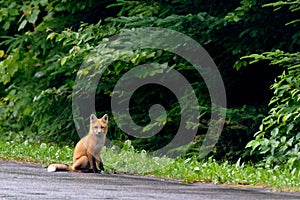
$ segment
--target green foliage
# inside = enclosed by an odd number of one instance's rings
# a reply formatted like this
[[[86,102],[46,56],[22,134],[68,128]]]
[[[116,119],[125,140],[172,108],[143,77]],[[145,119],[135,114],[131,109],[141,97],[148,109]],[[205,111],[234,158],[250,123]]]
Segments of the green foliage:
[[[118,50],[107,48],[109,36],[132,29],[142,27],[162,27],[176,30],[193,38],[210,53],[222,73],[229,97],[242,96],[234,89],[246,87],[242,83],[244,75],[233,70],[233,64],[238,69],[247,65],[247,59],[269,61],[275,65],[283,65],[285,72],[273,86],[276,93],[272,105],[283,105],[289,102],[286,106],[273,111],[275,115],[263,121],[269,125],[268,119],[277,123],[278,119],[286,119],[279,128],[275,123],[269,130],[278,127],[272,134],[279,137],[285,132],[294,132],[298,124],[297,119],[298,93],[295,74],[297,70],[298,55],[277,52],[275,49],[280,49],[285,52],[295,52],[299,46],[299,32],[296,16],[298,9],[298,1],[274,2],[267,1],[243,0],[229,3],[224,1],[219,2],[199,0],[183,1],[179,0],[165,1],[134,1],[130,0],[104,1],[89,0],[85,1],[31,0],[21,1],[1,1],[0,20],[0,45],[0,123],[1,139],[5,140],[22,139],[69,143],[78,139],[74,126],[71,101],[75,78],[89,74],[90,68],[79,70],[84,60],[97,50],[102,56],[91,60],[98,64],[112,62],[104,71],[99,65],[94,75],[103,73],[101,84],[98,85],[96,99],[100,103],[96,106],[98,112],[110,112],[110,100],[114,86],[124,73],[141,64],[153,63],[174,68],[186,77],[196,93],[200,106],[199,124],[187,124],[188,129],[199,128],[198,137],[202,137],[206,132],[210,109],[210,98],[202,78],[188,62],[177,56],[165,51],[148,49],[140,50]],[[164,105],[168,111],[167,124],[158,124],[166,127],[160,134],[152,138],[135,140],[120,130],[112,118],[109,138],[121,146],[126,139],[131,139],[136,148],[150,150],[157,149],[169,142],[176,132],[180,117],[180,108],[176,99],[169,91],[156,86],[146,86],[135,93],[135,97],[131,104],[131,114],[135,122],[150,130],[148,112],[155,95],[155,103]],[[248,142],[248,136],[256,131],[257,123],[261,118],[260,111],[249,106],[242,107],[243,101],[230,101],[229,105],[236,108],[228,109],[229,113],[225,128],[215,152],[219,159],[237,159],[246,156],[242,149],[243,142]],[[288,136],[281,141],[289,141],[284,149],[293,149],[298,137],[296,132],[293,141]],[[260,105],[267,99],[257,94],[252,105]],[[150,72],[150,76],[161,73],[160,69]],[[263,124],[261,131],[265,132],[267,125]],[[277,145],[277,141],[282,139],[276,138],[272,145]],[[277,152],[277,147],[266,152]],[[148,43],[152,38],[144,38]],[[258,65],[266,65],[261,62],[257,62]],[[245,55],[250,57],[240,60]],[[90,76],[88,81],[92,81],[93,76]],[[293,119],[294,125],[289,126]],[[256,150],[260,147],[256,144]]]
[[[139,174],[146,175],[144,174],[150,173],[154,171],[159,170],[166,166],[171,165],[175,162],[173,159],[165,157],[152,157],[144,150],[139,151],[135,150],[132,145],[130,140],[126,140],[123,147],[119,152],[115,146],[108,148],[103,148],[103,160],[109,169],[110,170],[118,173]]]
[[[71,96],[76,74],[85,54],[81,52],[80,47],[85,52],[89,47],[89,41],[93,39],[90,32],[81,33],[84,25],[78,28],[79,33],[75,32],[70,29],[63,30],[59,36],[53,30],[61,30],[70,22],[77,26],[80,19],[77,17],[78,22],[64,17],[63,22],[59,22],[68,11],[70,15],[83,10],[89,11],[94,6],[100,4],[95,4],[91,1],[77,3],[69,1],[24,1],[13,8],[14,2],[0,1],[4,5],[2,10],[9,9],[16,9],[21,12],[10,21],[6,19],[6,23],[14,24],[19,21],[20,23],[19,31],[25,32],[25,34],[10,36],[3,36],[1,44],[3,48],[0,65],[0,85],[6,89],[1,93],[0,111],[2,120],[0,125],[1,135],[1,139],[14,139],[20,135],[31,140],[54,141],[59,141],[65,143],[70,143],[78,138],[73,125],[73,118],[71,112]],[[4,31],[18,32],[9,26],[8,27]],[[31,29],[26,24],[31,23],[35,29]],[[75,58],[75,55],[80,55]],[[81,34],[80,38],[77,36]]]
[[[292,13],[295,12],[299,11],[300,7],[299,6],[300,1],[298,0],[291,0],[287,1],[280,1],[272,3],[269,3],[262,6],[267,7],[274,7],[274,9],[275,11],[283,8],[284,7],[288,7],[288,8]],[[300,19],[295,19],[291,21],[286,24],[287,25],[296,24],[294,23],[299,23],[300,21]]]
[[[219,141],[216,145],[214,154],[214,158],[218,160],[230,160],[235,162],[239,159],[243,159],[244,161],[248,161],[255,162],[259,160],[260,156],[255,154],[250,156],[250,151],[245,148],[246,144],[253,138],[253,134],[257,131],[263,118],[265,117],[266,111],[265,107],[243,106],[244,107],[232,108],[227,110],[227,119],[222,133],[220,137]]]
[[[205,157],[212,157],[218,161],[222,161],[226,160],[228,161],[235,162],[240,159],[246,162],[250,161],[255,163],[261,159],[260,153],[255,153],[250,155],[250,150],[245,148],[248,142],[253,139],[253,135],[258,129],[260,125],[262,120],[265,116],[267,112],[264,107],[246,106],[241,107],[231,108],[226,109],[226,118],[223,130],[216,144],[213,148],[212,152]],[[199,134],[190,146],[185,156],[186,157],[194,156],[198,156],[200,147],[201,147],[205,135]],[[201,132],[205,132],[207,129],[207,124],[202,122]]]
[[[268,51],[258,54],[250,54],[252,55],[242,57],[241,60],[236,63],[235,67],[239,70],[242,66],[246,66],[248,64],[259,64],[267,61],[270,65],[283,67],[283,72],[275,81],[272,85],[273,96],[269,104],[271,108],[267,116],[263,119],[258,132],[254,135],[255,139],[249,142],[246,147],[252,148],[252,154],[259,154],[263,156],[264,165],[269,166],[285,163],[290,168],[299,167],[300,159],[299,145],[300,131],[299,133],[300,115],[300,89],[299,84],[300,78],[299,74],[300,70],[300,56],[299,52],[293,53],[289,53],[282,50],[283,46],[280,46],[281,50]],[[282,23],[291,30],[292,45],[287,49],[290,51],[295,52],[295,47],[299,47],[299,30],[297,27],[299,20],[295,15],[299,9],[299,1],[278,1],[272,3],[264,4],[263,7],[275,7],[274,11],[277,15],[284,10],[290,11],[290,17]]]
[[[10,44],[12,49],[10,54],[5,60],[0,63],[1,67],[1,82],[7,86],[5,91],[6,95],[2,102],[5,106],[1,107],[3,113],[5,113],[8,121],[5,126],[1,126],[3,132],[6,132],[4,128],[19,125],[18,129],[12,129],[15,131],[25,131],[25,135],[38,133],[40,134],[33,138],[45,137],[45,129],[51,130],[50,136],[54,136],[58,130],[62,132],[71,127],[62,127],[62,124],[53,122],[58,119],[56,115],[60,112],[61,120],[67,120],[72,118],[65,115],[65,106],[70,100],[66,102],[71,90],[68,80],[63,81],[64,77],[68,77],[68,74],[64,72],[70,68],[65,68],[65,70],[60,69],[60,71],[55,70],[60,66],[53,62],[49,67],[48,62],[57,60],[60,56],[56,53],[59,46],[54,46],[48,42],[39,34],[27,33],[25,36],[19,36],[21,40],[17,39],[6,40],[7,44]],[[55,115],[48,115],[49,112]],[[58,134],[56,138],[61,137]],[[48,127],[51,123],[51,128]],[[62,75],[60,78],[58,75]]]
[[[72,164],[73,149],[68,146],[64,146],[52,145],[44,143],[33,143],[27,140],[20,139],[20,141],[0,142],[0,156],[1,160],[29,162],[38,164],[47,165],[50,163],[60,163],[60,162],[68,164]]]
[[[282,73],[271,87],[274,93],[274,95],[270,102],[271,109],[267,117],[264,118],[258,132],[255,135],[255,139],[248,143],[247,147],[252,147],[252,151],[257,151],[261,154],[263,154],[266,165],[270,165],[283,163],[287,163],[291,168],[299,165],[300,159],[299,143],[300,133],[299,124],[300,126],[300,87],[299,83],[300,77],[300,53],[286,53],[278,50],[274,52],[268,52],[258,55],[255,54],[250,56],[244,57],[244,59],[250,59],[250,63],[266,60],[270,62],[270,64],[282,66],[284,68],[284,72]]]
[[[269,168],[265,168],[255,167],[251,165],[243,163],[239,159],[236,163],[232,164],[226,161],[222,163],[219,163],[211,157],[204,161],[197,161],[194,157],[186,159],[180,160],[176,160],[175,164],[170,165],[162,170],[158,171],[154,173],[156,176],[163,177],[179,179],[183,178],[185,182],[193,182],[198,181],[203,182],[210,182],[216,184],[225,184],[248,185],[259,185],[268,188],[274,188],[280,191],[289,188],[293,190],[298,190],[299,184],[299,174],[298,170],[290,170],[283,167]]]
[[[47,28],[49,29],[58,28],[63,28],[56,25],[62,25],[57,19],[63,20],[63,23],[68,24],[68,20],[73,23],[81,19],[72,20],[73,19],[65,16],[70,15],[75,15],[84,10],[91,12],[93,7],[96,6],[105,5],[106,1],[99,2],[91,0],[83,1],[73,1],[67,0],[63,1],[55,0],[26,0],[21,2],[15,1],[0,1],[1,8],[0,17],[0,24],[3,28],[3,30],[1,29],[0,33],[4,33],[8,31],[13,31],[30,30],[34,29],[38,30],[43,31]],[[90,12],[85,15],[89,16]],[[18,26],[17,30],[14,28]]]

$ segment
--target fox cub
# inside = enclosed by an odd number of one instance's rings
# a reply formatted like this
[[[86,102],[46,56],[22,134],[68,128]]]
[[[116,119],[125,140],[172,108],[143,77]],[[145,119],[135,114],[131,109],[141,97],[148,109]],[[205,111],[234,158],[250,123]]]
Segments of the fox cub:
[[[73,158],[73,165],[71,166],[64,164],[52,164],[48,166],[48,172],[63,171],[85,172],[89,172],[91,171],[95,173],[100,173],[105,170],[100,156],[100,152],[105,143],[106,136],[108,129],[108,116],[106,113],[100,120],[93,114],[91,114],[90,119],[90,126],[89,133],[78,142],[75,147]],[[98,164],[99,170],[97,168],[96,163]]]

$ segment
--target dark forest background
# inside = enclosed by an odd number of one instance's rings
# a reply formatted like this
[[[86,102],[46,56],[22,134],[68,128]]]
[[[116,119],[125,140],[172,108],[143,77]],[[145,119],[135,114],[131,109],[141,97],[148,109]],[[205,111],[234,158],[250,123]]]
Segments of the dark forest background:
[[[235,161],[240,158],[251,162],[263,161],[268,164],[287,163],[298,166],[300,158],[300,74],[300,56],[299,1],[251,0],[229,1],[178,0],[144,1],[122,0],[113,1],[109,0],[64,1],[54,0],[1,0],[0,5],[0,124],[1,140],[25,140],[66,144],[73,144],[79,139],[72,116],[72,93],[75,79],[84,60],[99,44],[104,46],[108,43],[107,38],[130,29],[144,27],[161,27],[178,31],[192,38],[205,48],[216,64],[222,76],[225,85],[227,98],[227,113],[224,128],[217,144],[211,153],[217,160],[228,160]],[[154,51],[149,49],[127,52],[126,56],[117,52],[110,52],[103,56],[103,60],[114,57],[114,61],[107,67],[97,88],[96,107],[99,117],[106,112],[111,116],[110,99],[114,86],[124,73],[138,65],[146,63],[167,63],[186,77],[196,93],[200,106],[199,123],[190,128],[198,128],[197,136],[191,144],[186,156],[197,155],[208,126],[211,107],[206,85],[190,64],[177,56],[161,50]],[[166,88],[156,85],[147,85],[135,92],[131,102],[131,115],[136,123],[145,126],[149,121],[148,111],[150,106],[157,103],[163,105],[168,113],[167,123],[160,133],[153,137],[145,139],[137,139],[126,134],[116,126],[114,119],[110,117],[110,128],[108,137],[116,145],[120,146],[129,138],[137,149],[155,150],[167,144],[173,137],[177,130],[180,117],[180,108],[174,94]]]

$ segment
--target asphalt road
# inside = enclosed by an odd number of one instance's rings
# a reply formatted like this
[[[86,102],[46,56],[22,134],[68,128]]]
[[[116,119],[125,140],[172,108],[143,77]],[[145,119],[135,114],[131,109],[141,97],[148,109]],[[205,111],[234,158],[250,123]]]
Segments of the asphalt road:
[[[0,161],[0,199],[79,199],[83,200],[96,199],[166,199],[178,200],[181,199],[192,200],[196,199],[207,200],[217,199],[219,200],[236,199],[241,200],[248,199],[300,199],[300,193],[273,193],[265,190],[253,189],[236,189],[208,184],[182,184],[178,182],[159,179],[125,175],[108,175],[63,172],[49,173],[44,167],[34,165]]]

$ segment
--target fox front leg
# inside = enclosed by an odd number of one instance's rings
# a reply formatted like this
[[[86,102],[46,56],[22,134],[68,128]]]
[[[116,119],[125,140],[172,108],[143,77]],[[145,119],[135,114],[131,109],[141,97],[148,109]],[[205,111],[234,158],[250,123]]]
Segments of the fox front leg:
[[[97,168],[96,164],[96,160],[93,156],[92,159],[92,163],[93,161],[92,168],[93,172],[96,173],[101,173],[101,168],[99,171]]]
[[[100,155],[100,151],[99,153],[96,157],[96,161],[98,166],[100,170],[100,174],[102,170],[103,172],[104,170],[104,166]]]
[[[96,162],[94,157],[90,154],[89,156],[88,154],[88,159],[93,172],[96,173],[100,172],[99,171],[96,166]]]
[[[100,171],[104,171],[104,166],[102,161],[100,157],[100,161],[99,159],[98,164]]]

